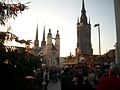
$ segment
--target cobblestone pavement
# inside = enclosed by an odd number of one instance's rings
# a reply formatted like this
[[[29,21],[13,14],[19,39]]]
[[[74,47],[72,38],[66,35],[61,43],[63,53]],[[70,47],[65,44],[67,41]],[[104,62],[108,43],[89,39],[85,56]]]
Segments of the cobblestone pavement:
[[[48,90],[61,90],[61,84],[59,80],[57,81],[59,82],[53,83],[51,80],[48,85]]]

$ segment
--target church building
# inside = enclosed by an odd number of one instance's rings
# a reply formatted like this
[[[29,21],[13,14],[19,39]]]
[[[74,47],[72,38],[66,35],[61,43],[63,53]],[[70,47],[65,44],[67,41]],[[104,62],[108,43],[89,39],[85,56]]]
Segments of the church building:
[[[32,54],[36,56],[44,57],[45,61],[46,59],[45,64],[49,66],[54,66],[59,65],[60,50],[60,37],[59,32],[57,29],[57,33],[54,39],[52,36],[51,29],[49,29],[49,31],[47,35],[47,43],[45,40],[45,25],[44,27],[43,34],[43,38],[41,42],[41,47],[39,46],[38,33],[38,26],[37,24],[36,36],[34,42],[34,46],[32,50]],[[53,40],[55,40],[55,43],[53,43]]]
[[[84,2],[84,0],[82,0],[82,5],[81,16],[82,17],[78,18],[77,23],[77,46],[75,50],[75,57],[70,54],[71,55],[63,59],[66,60],[62,63],[65,65],[73,65],[79,63],[79,62],[86,63],[87,58],[92,55],[93,55],[93,51],[91,41],[91,26],[90,21],[89,19],[89,23],[87,19],[86,12]]]
[[[78,18],[77,23],[77,44],[76,53],[76,57],[79,57],[81,53],[82,54],[91,55],[93,54],[93,51],[91,43],[91,26],[90,21],[89,19],[89,24],[87,19],[86,12],[84,2],[84,0],[82,2],[82,5],[81,16],[82,17]]]

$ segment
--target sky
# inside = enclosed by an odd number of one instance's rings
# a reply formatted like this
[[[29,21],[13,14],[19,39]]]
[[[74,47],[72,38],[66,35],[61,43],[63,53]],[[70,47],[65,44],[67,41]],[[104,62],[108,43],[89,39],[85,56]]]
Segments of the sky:
[[[74,56],[75,54],[75,50],[77,42],[77,18],[81,16],[82,2],[82,0],[19,0],[19,1],[24,4],[25,3],[31,1],[31,3],[25,5],[29,6],[29,9],[26,10],[21,13],[19,13],[17,17],[14,19],[9,19],[6,25],[7,26],[0,26],[2,30],[3,28],[5,31],[7,27],[11,26],[11,32],[15,34],[17,36],[22,39],[28,40],[32,40],[34,43],[37,26],[38,23],[38,31],[40,46],[41,44],[41,40],[42,40],[44,25],[45,27],[46,33],[46,37],[49,30],[50,29],[51,29],[52,35],[54,38],[58,30],[59,30],[60,38],[60,56],[63,57],[68,56],[70,55],[70,51]],[[100,25],[101,45],[101,53],[104,54],[111,49],[112,49],[116,48],[114,46],[116,42],[116,30],[115,21],[114,8],[114,4],[113,0],[84,0],[85,4],[86,14],[88,19],[88,21],[90,17],[91,27],[91,41],[93,50],[93,54],[99,54],[99,46],[98,31],[97,27],[94,27],[94,24],[99,23]],[[19,2],[18,1],[18,0],[8,0],[9,2],[12,1],[15,3]],[[32,43],[31,46],[33,46]]]

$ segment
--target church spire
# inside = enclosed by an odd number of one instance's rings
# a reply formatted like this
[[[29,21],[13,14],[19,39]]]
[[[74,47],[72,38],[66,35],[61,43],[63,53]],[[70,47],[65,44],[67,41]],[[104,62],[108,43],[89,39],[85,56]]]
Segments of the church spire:
[[[37,23],[36,35],[35,42],[34,40],[34,45],[35,47],[39,47],[39,43],[38,36],[38,25]]]
[[[82,4],[82,8],[81,12],[85,14],[86,14],[85,5],[84,4],[84,0],[83,0]]]
[[[43,41],[42,39],[41,46],[42,46],[46,45],[45,36],[45,27],[44,25],[43,37]]]
[[[59,36],[59,31],[57,30],[56,38],[59,38],[60,34]]]
[[[52,37],[51,29],[49,29],[48,37]]]
[[[35,40],[38,41],[38,25],[37,23],[36,35],[36,36]]]
[[[80,23],[82,23],[87,24],[87,20],[86,11],[85,9],[84,0],[82,2],[82,7],[81,14]]]
[[[45,41],[45,27],[44,25],[43,37],[43,41]]]

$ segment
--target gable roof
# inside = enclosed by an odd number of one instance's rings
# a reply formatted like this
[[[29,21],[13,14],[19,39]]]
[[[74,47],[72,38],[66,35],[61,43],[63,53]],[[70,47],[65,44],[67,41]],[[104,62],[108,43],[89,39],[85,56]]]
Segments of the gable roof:
[[[52,46],[51,50],[56,50],[57,52],[57,50],[54,44],[52,42]]]

